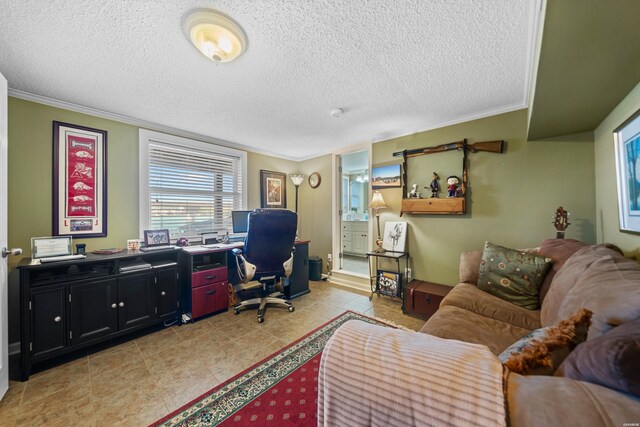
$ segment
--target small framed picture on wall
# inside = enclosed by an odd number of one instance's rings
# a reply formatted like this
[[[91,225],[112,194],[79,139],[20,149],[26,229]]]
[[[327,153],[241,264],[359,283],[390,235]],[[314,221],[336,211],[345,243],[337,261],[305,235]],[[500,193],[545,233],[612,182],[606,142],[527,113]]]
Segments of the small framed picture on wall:
[[[261,201],[261,208],[286,208],[286,174],[282,173],[264,170],[260,170],[260,177]]]

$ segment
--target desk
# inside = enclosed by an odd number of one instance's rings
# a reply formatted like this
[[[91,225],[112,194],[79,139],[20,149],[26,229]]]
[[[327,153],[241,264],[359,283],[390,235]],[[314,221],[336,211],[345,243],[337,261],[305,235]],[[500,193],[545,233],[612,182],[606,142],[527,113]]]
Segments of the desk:
[[[207,315],[228,310],[228,284],[230,283],[234,285],[240,283],[235,260],[232,249],[243,247],[243,243],[235,243],[231,244],[216,244],[185,247],[181,253],[183,313],[190,313],[190,318],[195,319]],[[293,269],[291,276],[285,280],[284,294],[287,299],[293,299],[309,292],[308,249],[309,241],[295,241]]]

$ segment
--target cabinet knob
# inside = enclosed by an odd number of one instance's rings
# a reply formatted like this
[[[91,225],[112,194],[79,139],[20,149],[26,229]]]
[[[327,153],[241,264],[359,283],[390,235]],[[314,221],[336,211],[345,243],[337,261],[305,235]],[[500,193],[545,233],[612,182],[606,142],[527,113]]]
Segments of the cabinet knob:
[[[166,294],[165,290],[164,292],[163,290],[160,295],[163,296],[167,295]]]
[[[58,323],[62,320],[61,316],[57,316],[54,318],[54,322]]]
[[[115,303],[114,302],[111,306],[111,308],[116,309],[117,308],[117,304]]]
[[[124,305],[124,302],[120,302],[119,305],[119,307],[124,307],[125,303]]]
[[[431,303],[431,299],[430,296],[425,296],[425,300],[426,304],[430,304]]]

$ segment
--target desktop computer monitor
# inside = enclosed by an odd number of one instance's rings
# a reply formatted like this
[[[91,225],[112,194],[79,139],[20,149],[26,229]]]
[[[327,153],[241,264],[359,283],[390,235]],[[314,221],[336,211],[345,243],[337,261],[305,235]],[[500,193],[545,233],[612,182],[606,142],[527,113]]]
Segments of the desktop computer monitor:
[[[232,211],[232,229],[233,233],[247,233],[248,227],[248,215],[253,211],[247,210],[239,210],[237,211]]]

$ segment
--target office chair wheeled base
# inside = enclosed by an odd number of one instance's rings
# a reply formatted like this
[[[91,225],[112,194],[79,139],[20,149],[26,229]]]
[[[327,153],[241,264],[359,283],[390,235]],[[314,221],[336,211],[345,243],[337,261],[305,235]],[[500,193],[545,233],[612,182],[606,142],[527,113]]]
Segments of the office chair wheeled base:
[[[257,316],[258,323],[264,323],[264,315],[268,304],[276,306],[282,306],[287,307],[289,312],[294,312],[295,308],[292,303],[279,297],[283,295],[281,292],[276,292],[267,296],[254,298],[243,301],[234,306],[234,314],[238,315],[241,309],[257,307],[258,305]]]

